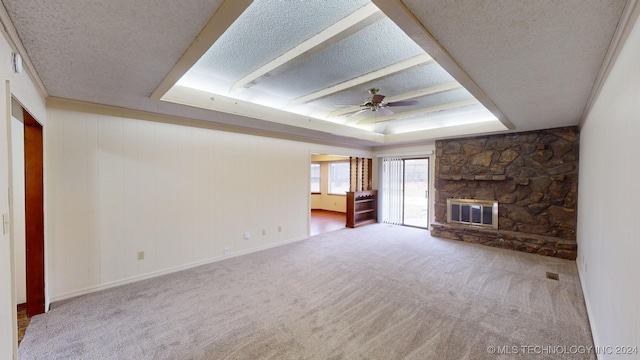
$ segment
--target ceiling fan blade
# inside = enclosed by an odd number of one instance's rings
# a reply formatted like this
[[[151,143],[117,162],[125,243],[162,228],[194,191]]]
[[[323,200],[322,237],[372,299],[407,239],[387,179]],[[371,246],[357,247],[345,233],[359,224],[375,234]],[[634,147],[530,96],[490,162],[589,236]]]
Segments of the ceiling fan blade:
[[[357,111],[350,114],[346,115],[346,117],[351,117],[359,114],[368,110],[369,109],[364,108],[363,109],[357,110]]]
[[[361,106],[358,104],[337,104],[333,106],[337,108],[343,108],[352,107]]]
[[[390,110],[385,107],[380,107],[382,108],[378,108],[377,112],[382,115],[387,116],[395,114]]]
[[[374,94],[371,99],[372,102],[375,103],[381,103],[385,97],[384,95],[376,94]]]
[[[414,105],[418,104],[418,101],[414,100],[409,100],[411,101],[402,101],[390,102],[385,105],[387,106],[407,106]]]

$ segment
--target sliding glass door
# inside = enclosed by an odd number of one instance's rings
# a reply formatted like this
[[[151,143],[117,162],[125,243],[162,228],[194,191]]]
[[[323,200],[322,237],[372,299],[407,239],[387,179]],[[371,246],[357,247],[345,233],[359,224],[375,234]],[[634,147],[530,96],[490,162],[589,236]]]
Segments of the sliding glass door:
[[[384,158],[382,169],[382,222],[425,228],[429,226],[428,217],[429,162],[428,158],[403,159],[398,158]]]
[[[428,221],[428,177],[429,161],[426,157],[425,159],[405,159],[404,162],[404,218],[403,225],[427,228],[429,226]]]

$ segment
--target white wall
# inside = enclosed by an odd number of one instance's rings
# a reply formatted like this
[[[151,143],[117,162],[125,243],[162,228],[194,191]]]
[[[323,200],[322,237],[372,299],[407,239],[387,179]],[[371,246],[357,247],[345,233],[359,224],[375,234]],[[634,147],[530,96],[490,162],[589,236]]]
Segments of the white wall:
[[[581,130],[578,213],[578,265],[596,346],[640,346],[640,248],[640,223],[638,219],[640,199],[638,184],[640,177],[640,163],[637,159],[640,129],[640,26],[636,23]],[[613,355],[603,354],[599,359],[618,358]],[[620,357],[639,359],[640,355]]]
[[[54,301],[152,275],[224,258],[224,248],[229,247],[232,255],[307,238],[309,218],[309,174],[310,154],[316,152],[350,152],[358,156],[370,155],[369,152],[185,126],[180,120],[91,104],[53,99],[48,104],[47,145],[46,149],[49,203],[46,210],[49,218],[47,229],[48,244],[47,265],[50,276],[48,290]],[[145,260],[137,260],[138,251],[145,251]],[[246,231],[251,233],[250,241],[243,238]]]
[[[34,116],[37,120],[44,124],[46,120],[45,102],[26,73],[22,74],[13,74],[10,63],[12,50],[4,38],[0,37],[0,101],[0,215],[10,213],[8,195],[10,170],[9,165],[9,145],[10,135],[9,131],[10,117],[7,103],[10,96],[6,90],[5,81],[10,80],[10,91]],[[10,359],[16,357],[16,327],[15,318],[16,314],[13,284],[12,257],[10,239],[9,234],[4,234],[0,230],[0,359]]]
[[[12,116],[11,123],[12,167],[13,189],[12,193],[13,199],[13,217],[12,221],[13,229],[14,259],[14,272],[16,295],[16,303],[21,304],[26,303],[26,251],[25,206],[25,190],[24,149],[24,123]]]

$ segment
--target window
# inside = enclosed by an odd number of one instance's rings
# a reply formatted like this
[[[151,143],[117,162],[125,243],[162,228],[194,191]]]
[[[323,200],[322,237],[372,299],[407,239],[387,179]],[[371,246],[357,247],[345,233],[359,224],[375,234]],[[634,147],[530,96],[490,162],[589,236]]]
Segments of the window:
[[[321,191],[320,180],[320,164],[318,163],[313,163],[311,164],[310,179],[311,183],[310,190],[311,188],[311,193],[320,193]]]
[[[350,185],[350,164],[347,162],[333,162],[329,164],[329,193],[332,194],[345,195],[349,191]]]

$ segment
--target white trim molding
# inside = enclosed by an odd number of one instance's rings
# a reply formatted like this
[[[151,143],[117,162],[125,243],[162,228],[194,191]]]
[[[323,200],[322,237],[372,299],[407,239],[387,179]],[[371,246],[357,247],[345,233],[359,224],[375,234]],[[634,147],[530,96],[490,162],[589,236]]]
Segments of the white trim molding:
[[[600,93],[604,84],[610,73],[629,35],[632,29],[640,16],[640,6],[638,6],[638,0],[628,0],[621,17],[597,77],[587,101],[584,111],[578,125],[581,128],[589,115],[596,99]]]

